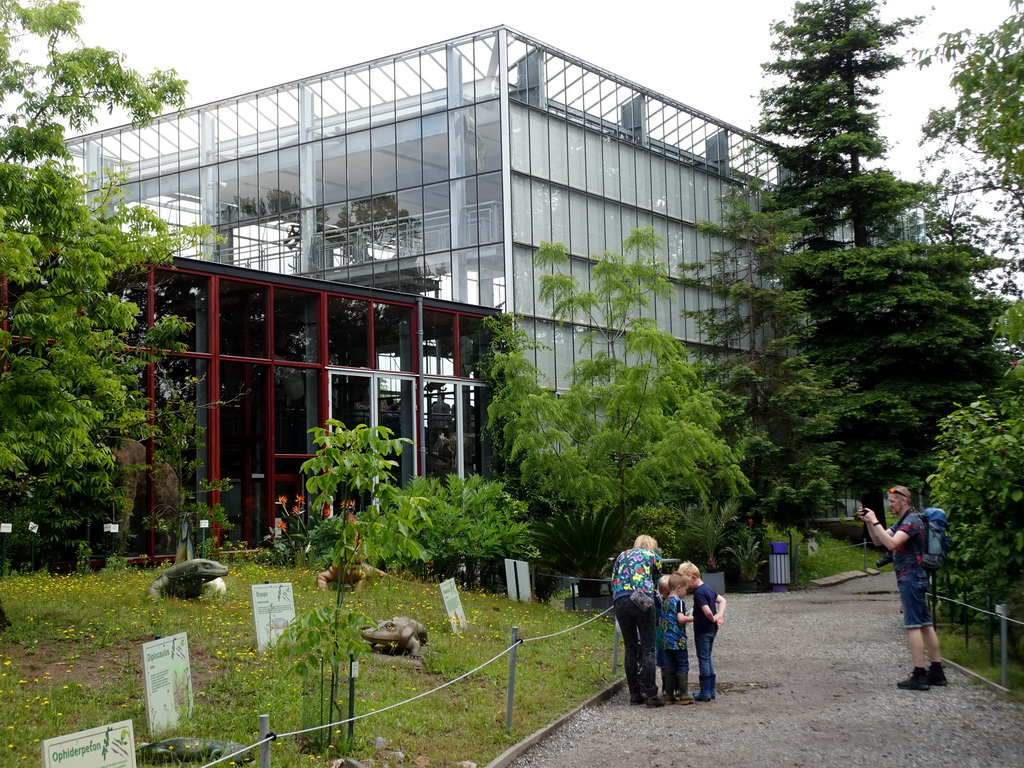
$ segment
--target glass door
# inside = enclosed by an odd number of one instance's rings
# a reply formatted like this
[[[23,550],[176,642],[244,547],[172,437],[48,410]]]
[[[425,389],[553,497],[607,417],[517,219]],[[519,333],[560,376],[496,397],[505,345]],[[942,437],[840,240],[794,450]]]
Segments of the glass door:
[[[416,473],[416,429],[415,377],[375,374],[356,374],[331,370],[330,401],[330,417],[344,423],[349,429],[363,423],[371,427],[382,426],[390,430],[393,438],[406,438],[414,442],[405,447],[398,461],[395,476],[396,483],[403,485]]]

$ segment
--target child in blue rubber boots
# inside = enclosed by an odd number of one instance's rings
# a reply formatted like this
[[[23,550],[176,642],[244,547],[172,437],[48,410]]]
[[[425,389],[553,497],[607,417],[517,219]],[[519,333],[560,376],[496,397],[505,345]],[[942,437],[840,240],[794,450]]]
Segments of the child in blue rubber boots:
[[[692,563],[688,561],[681,563],[676,572],[683,577],[685,590],[693,595],[693,609],[694,639],[698,663],[700,690],[694,693],[694,699],[698,702],[709,702],[715,699],[715,674],[712,658],[712,651],[718,628],[723,625],[727,599],[713,591],[701,578],[700,570]]]
[[[659,583],[659,591],[663,594],[659,622],[659,665],[661,669],[663,697],[667,704],[692,704],[695,699],[689,694],[688,685],[689,662],[688,657],[688,645],[685,626],[693,621],[693,617],[686,615],[683,597],[686,593],[685,578],[678,573],[674,573],[662,577]]]

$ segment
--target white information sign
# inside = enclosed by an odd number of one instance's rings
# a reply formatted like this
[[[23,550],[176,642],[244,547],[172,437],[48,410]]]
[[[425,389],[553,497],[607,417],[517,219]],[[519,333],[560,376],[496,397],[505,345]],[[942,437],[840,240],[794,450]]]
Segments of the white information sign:
[[[454,633],[459,634],[468,624],[460,599],[456,583],[454,579],[450,579],[440,583],[440,590],[445,609],[450,621]]]
[[[251,595],[254,621],[258,650],[264,651],[273,646],[284,631],[295,617],[292,583],[275,583],[273,584],[251,585]]]
[[[0,523],[0,533],[12,533],[12,523]]]
[[[142,646],[144,683],[149,730],[151,735],[177,727],[180,712],[184,709],[189,715],[192,711],[193,697],[187,634],[181,633],[176,635],[151,641]]]
[[[130,719],[46,740],[42,742],[42,768],[136,768],[133,722]]]
[[[529,566],[528,562],[508,559],[504,559],[508,597],[512,600],[527,602],[532,600]]]

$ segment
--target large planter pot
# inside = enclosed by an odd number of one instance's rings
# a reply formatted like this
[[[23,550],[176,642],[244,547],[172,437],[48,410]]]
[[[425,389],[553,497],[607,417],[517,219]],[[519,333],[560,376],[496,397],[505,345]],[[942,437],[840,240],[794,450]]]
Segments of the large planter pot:
[[[725,595],[725,576],[724,572],[709,572],[702,574],[702,578],[705,583],[719,595]]]
[[[746,579],[740,578],[738,586],[738,592],[748,594],[758,592],[758,583],[757,579]]]

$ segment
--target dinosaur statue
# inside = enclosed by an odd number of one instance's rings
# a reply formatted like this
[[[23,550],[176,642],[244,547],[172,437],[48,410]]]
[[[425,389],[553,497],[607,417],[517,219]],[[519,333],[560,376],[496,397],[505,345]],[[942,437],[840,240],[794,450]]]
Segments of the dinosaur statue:
[[[228,573],[228,568],[222,564],[212,560],[199,558],[185,561],[175,564],[160,574],[147,591],[153,598],[168,597],[195,598],[199,597],[208,583],[219,579]]]
[[[353,563],[348,565],[341,583],[353,585],[353,589],[358,591],[364,588],[370,575],[375,573],[382,576],[383,572],[364,564]],[[339,581],[339,572],[338,567],[332,564],[325,570],[317,575],[316,580],[317,587],[322,590],[327,590],[330,583]]]
[[[407,654],[416,659],[420,658],[420,646],[427,643],[427,633],[425,627],[417,621],[407,617],[395,617],[388,620],[381,621],[376,627],[362,627],[361,634],[363,640],[369,643],[374,650],[379,650],[396,654]]]
[[[158,742],[140,744],[136,749],[136,756],[140,761],[152,763],[169,762],[208,762],[245,749],[244,745],[233,742],[196,738],[170,738]],[[249,762],[253,760],[252,752],[246,751],[232,758],[232,762]]]

